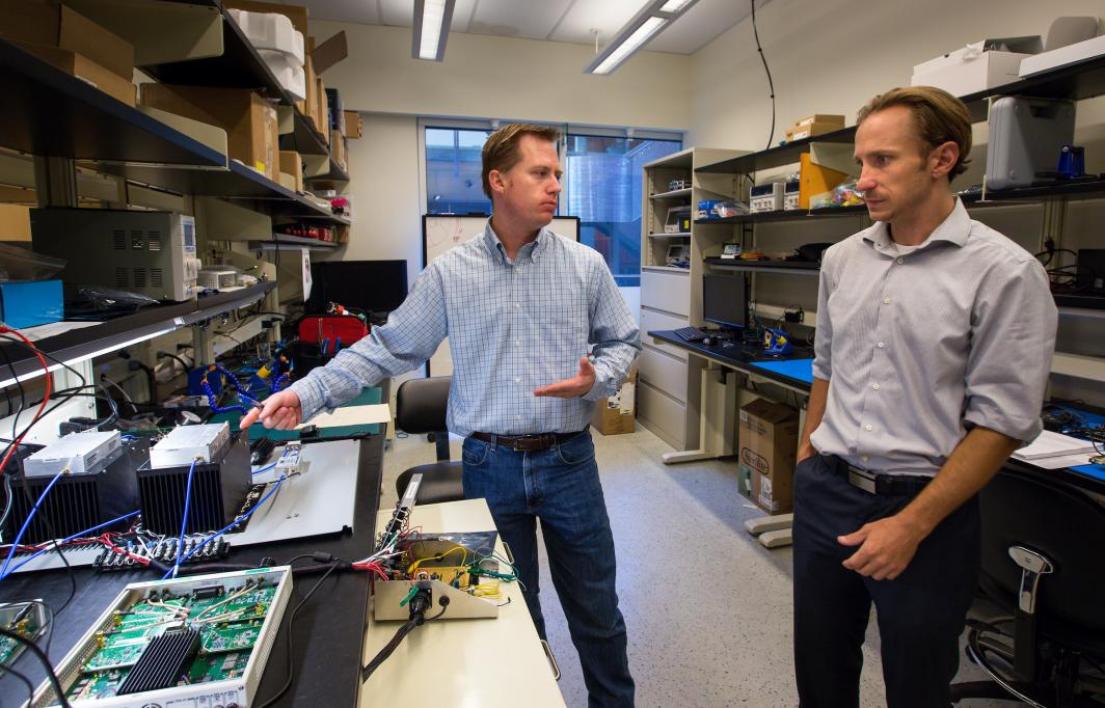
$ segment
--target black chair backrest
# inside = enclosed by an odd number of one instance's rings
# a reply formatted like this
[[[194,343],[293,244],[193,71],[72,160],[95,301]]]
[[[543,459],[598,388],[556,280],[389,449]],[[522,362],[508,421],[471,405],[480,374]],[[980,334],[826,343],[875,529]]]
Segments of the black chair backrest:
[[[1015,607],[1022,571],[1009,556],[1008,548],[1019,545],[1043,554],[1055,565],[1054,573],[1041,577],[1036,611],[1040,636],[1050,636],[1064,643],[1099,648],[1105,645],[1105,574],[1101,566],[1105,550],[1105,506],[1086,492],[1061,482],[1062,471],[1046,472],[1059,478],[1045,481],[1026,473],[1007,469],[999,473],[980,494],[982,526],[981,586],[984,592],[1011,610]]]
[[[447,430],[446,418],[451,376],[407,380],[397,390],[396,407],[396,428],[412,434],[422,434],[443,432]]]

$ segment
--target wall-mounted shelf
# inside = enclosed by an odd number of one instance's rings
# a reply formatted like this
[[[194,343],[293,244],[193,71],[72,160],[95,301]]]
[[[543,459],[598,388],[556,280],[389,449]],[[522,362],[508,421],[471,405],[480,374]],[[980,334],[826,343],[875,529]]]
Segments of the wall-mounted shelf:
[[[72,330],[36,341],[36,346],[58,360],[71,364],[112,352],[192,324],[198,323],[254,303],[263,298],[276,284],[269,282],[263,282],[250,287],[226,293],[218,293],[185,302],[142,308],[134,313]],[[39,375],[42,371],[39,361],[22,346],[14,343],[1,346],[12,360],[15,376],[24,379]],[[0,388],[12,384],[12,370],[5,366],[0,371]]]
[[[690,232],[675,232],[673,233],[661,232],[647,234],[649,238],[686,238],[692,235]]]
[[[801,261],[744,261],[737,259],[705,258],[706,265],[712,268],[748,272],[767,272],[810,275],[818,275],[820,268],[820,264],[815,262]]]
[[[692,193],[692,188],[686,188],[684,189],[674,190],[666,192],[650,195],[650,199],[669,199],[685,197],[690,197]]]
[[[262,250],[295,250],[303,248],[314,250],[333,250],[338,248],[341,244],[330,242],[321,241],[317,239],[284,234],[276,234],[272,240],[264,241],[250,241],[251,248]]]

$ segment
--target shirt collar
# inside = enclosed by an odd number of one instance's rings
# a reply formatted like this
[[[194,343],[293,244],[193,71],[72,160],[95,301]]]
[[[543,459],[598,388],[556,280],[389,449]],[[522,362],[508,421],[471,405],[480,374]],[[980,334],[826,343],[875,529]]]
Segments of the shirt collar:
[[[971,224],[968,212],[960,199],[955,196],[955,204],[952,211],[938,227],[918,246],[917,250],[924,249],[937,242],[946,242],[961,247],[965,245],[969,235]],[[881,252],[896,252],[896,245],[891,238],[887,222],[878,222],[868,230],[862,238],[871,243]]]
[[[483,237],[485,247],[493,257],[498,257],[501,263],[507,263],[507,258],[505,248],[492,226],[490,217],[485,226]],[[534,242],[525,245],[519,250],[518,259],[524,258],[528,252],[531,260],[536,261],[548,243],[551,233],[547,227],[542,227],[539,231],[537,237]]]

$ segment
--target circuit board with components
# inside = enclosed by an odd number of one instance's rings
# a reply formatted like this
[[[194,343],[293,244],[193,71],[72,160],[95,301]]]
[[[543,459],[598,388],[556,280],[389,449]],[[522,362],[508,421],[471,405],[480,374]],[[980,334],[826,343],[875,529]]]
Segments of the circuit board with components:
[[[47,626],[45,607],[39,600],[30,602],[0,603],[0,626],[34,642],[43,634]],[[7,666],[14,662],[24,650],[24,645],[16,640],[5,636],[0,636],[0,665]]]
[[[68,701],[74,705],[138,707],[194,698],[201,704],[250,705],[291,590],[291,575],[285,567],[129,585],[109,610],[57,668]],[[34,706],[48,706],[56,704],[46,683],[36,695]]]

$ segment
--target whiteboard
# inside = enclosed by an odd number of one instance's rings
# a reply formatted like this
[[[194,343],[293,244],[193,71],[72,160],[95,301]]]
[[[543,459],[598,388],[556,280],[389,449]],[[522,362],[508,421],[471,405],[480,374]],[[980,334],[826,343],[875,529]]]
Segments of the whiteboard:
[[[446,252],[482,234],[489,216],[423,215],[423,268]],[[453,372],[450,349],[446,337],[428,363],[428,376],[450,376]],[[579,217],[554,217],[548,227],[559,235],[579,241]]]

